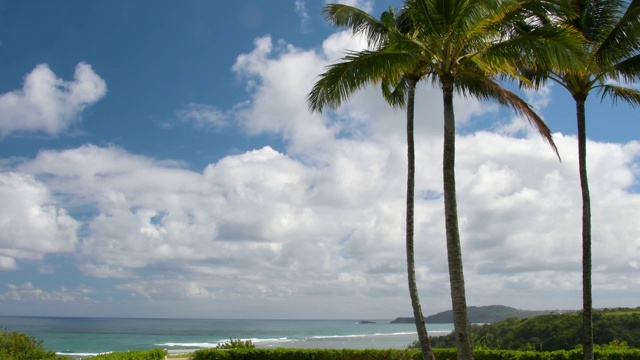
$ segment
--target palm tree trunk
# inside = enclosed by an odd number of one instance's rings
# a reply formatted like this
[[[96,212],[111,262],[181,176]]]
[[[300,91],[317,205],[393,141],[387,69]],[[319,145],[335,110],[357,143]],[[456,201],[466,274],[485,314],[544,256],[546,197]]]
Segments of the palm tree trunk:
[[[473,353],[470,335],[470,324],[468,319],[463,268],[457,209],[455,177],[455,122],[453,102],[453,77],[442,76],[441,81],[443,94],[444,114],[444,137],[443,160],[443,183],[447,252],[454,323],[454,331],[456,335],[457,360],[473,360]]]
[[[590,198],[587,173],[586,154],[586,121],[585,108],[586,96],[575,95],[574,98],[576,102],[578,134],[579,171],[582,196],[582,261],[583,299],[583,360],[593,360],[593,325],[592,292],[592,285],[591,274],[592,270],[591,227]]]
[[[421,347],[423,360],[435,360],[426,328],[420,303],[418,292],[415,272],[414,249],[414,200],[415,178],[415,158],[414,135],[414,111],[415,91],[417,80],[413,79],[409,79],[409,84],[407,104],[407,150],[408,164],[406,206],[406,249],[407,263],[408,283],[412,307],[419,341]]]

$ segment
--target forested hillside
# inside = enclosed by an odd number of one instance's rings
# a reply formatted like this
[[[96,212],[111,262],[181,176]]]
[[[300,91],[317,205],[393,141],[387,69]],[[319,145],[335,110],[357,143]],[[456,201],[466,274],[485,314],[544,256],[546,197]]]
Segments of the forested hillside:
[[[523,318],[538,315],[548,314],[553,312],[552,310],[544,311],[537,311],[523,310],[501,305],[491,305],[489,306],[470,306],[467,308],[469,320],[472,323],[492,323],[504,320],[510,318]],[[453,323],[453,314],[451,310],[449,310],[425,317],[425,322],[430,323]]]
[[[491,324],[472,326],[472,336],[476,346],[495,349],[527,349],[547,351],[558,350],[568,350],[580,345],[582,340],[582,321],[580,313],[542,315],[525,318],[512,318]],[[613,309],[599,310],[594,313],[594,343],[600,345],[610,344],[615,341],[625,342],[631,347],[640,348],[640,308],[634,309]],[[437,347],[455,347],[453,335],[432,338],[432,346]]]
[[[521,318],[539,315],[560,312],[557,310],[547,310],[541,311],[523,310],[501,305],[492,305],[488,306],[471,306],[467,307],[469,321],[472,323],[492,323],[504,320],[512,317]],[[453,313],[450,309],[439,313],[424,317],[426,323],[453,323]],[[398,317],[390,323],[414,323],[414,317]]]

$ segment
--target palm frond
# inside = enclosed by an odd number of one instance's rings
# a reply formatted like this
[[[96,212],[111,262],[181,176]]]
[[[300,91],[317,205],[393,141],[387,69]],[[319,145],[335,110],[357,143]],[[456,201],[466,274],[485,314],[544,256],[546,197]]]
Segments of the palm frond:
[[[381,21],[362,10],[351,6],[340,4],[327,4],[323,9],[325,20],[339,27],[349,27],[354,34],[363,35],[367,40],[369,47],[376,47],[383,43],[389,32],[389,26],[388,22],[389,16],[393,17],[393,14],[381,16]],[[394,8],[389,10],[395,12]]]
[[[313,87],[307,98],[308,107],[313,111],[322,112],[325,107],[336,109],[354,93],[368,84],[377,83],[386,77],[392,81],[399,78],[402,74],[402,68],[415,60],[410,54],[394,52],[366,51],[351,52],[341,59],[342,61],[328,66],[326,71],[320,75],[318,80]]]
[[[539,133],[546,142],[550,145],[556,156],[560,159],[559,151],[553,139],[551,131],[543,120],[527,102],[514,93],[505,88],[498,82],[495,79],[487,77],[481,74],[477,74],[467,73],[466,76],[458,78],[457,89],[464,96],[471,95],[481,100],[495,101],[501,105],[511,108],[516,114],[524,117]]]
[[[445,19],[440,12],[434,1],[422,0],[405,0],[404,4],[405,4],[404,8],[407,14],[412,19],[416,32],[421,35],[417,35],[423,40],[427,37],[434,37],[441,38],[447,35],[446,32],[447,32]]]
[[[518,74],[517,78],[510,77],[510,78],[505,80],[516,80],[519,84],[519,88],[531,88],[537,90],[542,86],[546,84],[552,74],[545,69],[535,69],[531,67],[525,66],[518,66]],[[501,74],[500,78],[504,80],[506,76]]]
[[[610,97],[613,101],[614,104],[616,104],[618,100],[622,100],[627,103],[633,107],[640,105],[640,91],[623,86],[607,84],[599,87],[599,92],[601,96],[601,100],[604,100],[605,97]]]
[[[500,32],[505,29],[505,25],[509,26],[513,19],[512,18],[517,12],[521,11],[521,0],[504,0],[502,1],[484,1],[472,2],[466,7],[465,12],[462,16],[465,20],[464,27],[460,28],[460,33],[469,38],[491,38],[493,34],[500,35]]]
[[[579,30],[588,41],[595,44],[601,44],[608,35],[619,19],[623,5],[623,1],[619,0],[574,0],[572,2],[577,16],[571,19],[566,19],[570,25]]]
[[[387,78],[383,78],[381,82],[381,86],[383,95],[386,100],[391,106],[399,108],[404,108],[406,105],[406,100],[408,89],[408,83],[407,78],[404,76],[394,82]]]
[[[419,56],[429,63],[432,59],[438,55],[434,51],[434,49],[424,45],[427,45],[418,39],[415,39],[407,37],[402,37],[389,42],[384,47],[384,51],[391,52],[400,52],[404,53],[413,54],[417,57]]]
[[[559,26],[555,24],[547,24],[527,32],[493,44],[482,53],[482,59],[498,69],[510,62],[516,62],[521,67],[525,66],[534,69],[546,69],[552,71],[573,71],[584,67],[582,52],[584,44],[582,37],[576,30],[565,26]]]
[[[640,81],[640,53],[613,66],[612,70],[606,74],[611,78],[616,79],[620,79],[625,82],[636,82]]]
[[[511,15],[516,21],[525,21],[536,26],[540,26],[558,22],[559,19],[573,19],[577,16],[572,5],[572,1],[568,0],[559,1],[557,0],[522,0],[520,3],[520,8]]]
[[[606,36],[602,41],[596,43],[595,56],[599,63],[606,65],[606,64],[615,63],[634,55],[640,51],[640,0],[633,0],[623,13],[621,7],[615,10],[610,9],[610,15],[612,23],[610,28],[603,29]]]

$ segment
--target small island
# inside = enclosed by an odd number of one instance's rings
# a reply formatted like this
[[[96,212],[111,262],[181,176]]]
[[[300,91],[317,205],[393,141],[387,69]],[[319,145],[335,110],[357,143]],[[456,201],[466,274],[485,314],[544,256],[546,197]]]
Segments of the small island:
[[[376,324],[376,322],[367,320],[361,320],[363,321],[359,321],[358,324]]]

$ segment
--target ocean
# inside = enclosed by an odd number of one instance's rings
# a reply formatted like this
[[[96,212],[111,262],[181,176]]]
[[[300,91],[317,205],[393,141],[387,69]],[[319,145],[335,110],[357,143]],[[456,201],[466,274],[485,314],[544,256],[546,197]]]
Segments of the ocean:
[[[231,339],[251,340],[259,348],[277,347],[300,348],[348,348],[355,349],[378,348],[405,348],[417,339],[415,324],[391,324],[389,320],[372,320],[374,324],[361,324],[356,320],[242,320],[220,319],[153,319],[57,317],[0,317],[0,325],[6,327],[6,331],[16,331],[26,333],[44,342],[44,347],[60,354],[81,358],[101,353],[144,349],[163,348],[172,352],[214,347]],[[454,324],[426,324],[430,336],[446,335],[452,331]]]

